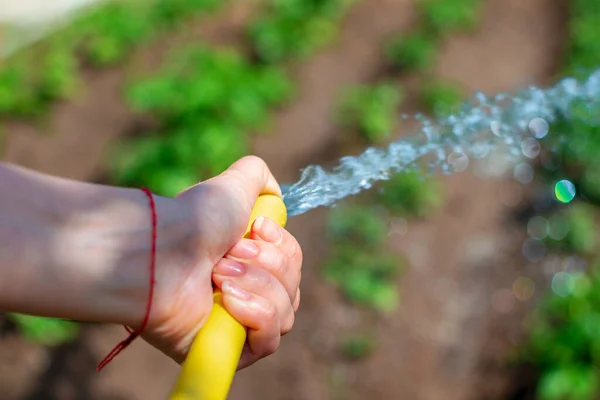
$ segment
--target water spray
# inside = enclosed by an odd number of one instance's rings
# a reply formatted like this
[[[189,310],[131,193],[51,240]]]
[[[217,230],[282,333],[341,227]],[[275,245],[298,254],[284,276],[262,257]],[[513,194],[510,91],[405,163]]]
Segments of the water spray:
[[[302,214],[314,208],[332,206],[339,200],[371,188],[377,181],[386,180],[395,174],[411,169],[426,168],[428,173],[432,174],[439,170],[445,175],[465,170],[471,159],[483,159],[494,153],[502,154],[514,163],[524,158],[535,159],[541,152],[541,140],[548,136],[550,126],[558,117],[573,118],[581,107],[589,109],[600,106],[600,69],[592,73],[587,79],[579,81],[574,78],[565,78],[552,88],[542,89],[532,86],[513,96],[502,94],[490,97],[478,92],[458,113],[433,119],[417,116],[421,123],[421,131],[416,135],[393,142],[386,148],[369,147],[360,155],[343,157],[338,165],[330,171],[314,164],[303,170],[298,182],[284,187],[284,200],[290,216]],[[562,198],[563,191],[570,192],[567,181],[557,191]],[[558,140],[566,140],[568,132],[557,132]],[[600,116],[595,116],[596,120],[588,122],[600,124]]]

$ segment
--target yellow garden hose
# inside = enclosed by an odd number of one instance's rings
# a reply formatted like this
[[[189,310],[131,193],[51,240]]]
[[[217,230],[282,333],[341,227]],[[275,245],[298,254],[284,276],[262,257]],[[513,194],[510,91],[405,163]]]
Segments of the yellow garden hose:
[[[179,376],[169,400],[226,400],[246,339],[246,328],[239,323],[222,306],[220,291],[215,291],[213,309],[206,323],[195,338],[193,343],[184,362]],[[255,220],[260,216],[273,220],[283,227],[287,224],[287,211],[282,199],[274,195],[260,195],[256,202],[244,237],[248,235]]]

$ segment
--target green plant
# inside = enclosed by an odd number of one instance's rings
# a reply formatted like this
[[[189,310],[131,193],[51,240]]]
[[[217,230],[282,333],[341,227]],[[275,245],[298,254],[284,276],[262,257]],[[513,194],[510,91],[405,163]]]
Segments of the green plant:
[[[429,111],[435,114],[447,115],[458,111],[460,108],[464,100],[463,90],[457,83],[449,81],[434,80],[424,83],[421,89],[421,100],[425,108]]]
[[[39,43],[16,54],[0,67],[0,115],[14,117],[34,117],[43,115],[54,102],[70,98],[75,92],[83,64],[98,67],[113,65],[125,61],[135,48],[149,41],[165,30],[172,28],[182,21],[200,12],[211,10],[223,2],[218,0],[153,0],[148,2],[136,0],[109,1],[76,18],[70,25],[45,39]]]
[[[75,340],[79,334],[79,326],[77,323],[65,320],[41,317],[19,314],[8,314],[8,316],[15,324],[26,339],[46,346],[57,346]]]
[[[582,202],[576,202],[569,205],[569,207],[559,212],[558,217],[563,219],[565,224],[568,228],[568,232],[564,239],[557,241],[547,238],[547,243],[559,249],[586,255],[596,252],[598,239],[596,233],[597,229],[595,221],[596,210],[591,206]]]
[[[438,35],[442,35],[457,30],[471,30],[475,28],[479,22],[482,4],[482,0],[419,0],[417,3],[422,20],[426,27],[434,32]]]
[[[352,360],[358,360],[366,358],[374,351],[376,347],[376,343],[373,337],[366,335],[350,335],[343,338],[341,345],[341,351],[344,356]]]
[[[386,45],[385,50],[386,57],[393,67],[400,69],[414,70],[421,71],[429,69],[433,62],[437,51],[437,40],[435,36],[428,32],[421,30],[417,30],[406,35],[392,38]]]
[[[372,86],[364,85],[358,85],[350,87],[343,95],[338,107],[338,121],[342,126],[358,130],[369,142],[380,143],[391,134],[396,125],[397,111],[403,96],[401,91],[394,85],[387,83],[383,83]]]
[[[261,60],[272,63],[293,60],[303,59],[315,51],[321,48],[335,38],[338,23],[353,0],[271,0],[268,4],[266,13],[252,24],[248,31],[255,52]]]
[[[597,333],[600,326],[600,274],[597,261],[588,274],[572,273],[568,293],[564,293],[560,296],[552,293],[545,296],[529,319],[529,338],[520,351],[521,360],[537,367],[541,375],[538,384],[538,395],[541,400],[561,400],[566,399],[589,400],[596,399],[600,392],[600,382],[597,372],[600,367],[600,337]]]
[[[430,177],[426,177],[420,172],[414,170],[410,170],[403,173],[397,174],[393,176],[382,184],[382,189],[379,194],[378,201],[385,206],[391,211],[397,214],[409,216],[423,217],[430,213],[441,205],[443,200],[441,186],[439,182]]]
[[[600,262],[594,261],[586,273],[563,273],[562,286],[557,292],[545,295],[529,317],[529,333],[527,342],[521,349],[521,361],[535,366],[539,372],[536,396],[542,400],[591,400],[600,397],[600,380],[597,375],[600,365],[600,337],[598,333],[600,326]],[[546,243],[571,253],[582,255],[589,259],[598,258],[596,226],[595,222],[600,198],[597,154],[600,150],[599,103],[572,105],[566,113],[559,113],[558,118],[550,125],[550,134],[542,140],[554,160],[550,163],[545,163],[537,169],[547,181],[554,182],[558,179],[568,179],[577,185],[580,198],[558,213],[558,217],[564,219],[569,229],[565,239],[558,242],[548,239]],[[597,21],[600,17],[600,8],[596,0],[572,0],[570,4],[570,18],[569,39],[563,72],[576,77],[585,77],[600,64],[600,31],[597,27]],[[592,201],[587,205],[583,200]]]
[[[337,246],[334,252],[325,262],[324,275],[328,281],[338,287],[350,302],[367,306],[379,311],[386,312],[393,311],[399,305],[399,295],[395,280],[401,272],[400,260],[396,257],[389,254],[382,254],[378,252],[369,253],[355,250],[349,246]]]
[[[389,253],[385,250],[385,240],[387,236],[387,225],[381,214],[374,209],[366,206],[353,205],[337,208],[331,212],[328,221],[328,235],[332,250],[324,265],[323,272],[326,279],[341,290],[348,300],[354,303],[368,306],[380,311],[387,312],[395,309],[400,301],[395,280],[401,272],[401,260],[396,256]]]
[[[363,249],[376,249],[380,247],[385,240],[387,235],[387,226],[380,212],[373,208],[359,205],[348,205],[341,207],[337,207],[330,213],[327,231],[328,237],[333,243],[350,243]]]
[[[28,53],[19,54],[8,63],[0,68],[0,115],[10,115],[14,117],[28,117],[42,115],[53,102],[70,97],[75,91],[78,81],[76,73],[78,64],[74,54],[68,49],[61,45],[50,45],[41,50],[40,54]]]
[[[282,69],[276,66],[252,64],[239,53],[229,48],[212,49],[203,45],[195,45],[177,51],[158,73],[133,83],[128,89],[127,98],[131,108],[137,112],[152,115],[160,126],[158,132],[146,134],[143,138],[132,140],[117,148],[112,175],[115,182],[125,185],[145,185],[162,194],[173,195],[202,178],[218,174],[239,158],[247,154],[248,131],[255,131],[264,128],[268,122],[271,111],[290,97],[293,92],[292,84]]]
[[[568,55],[564,73],[584,76],[600,65],[600,33],[597,27],[597,22],[600,18],[600,8],[595,0],[572,0],[570,3],[570,14]]]

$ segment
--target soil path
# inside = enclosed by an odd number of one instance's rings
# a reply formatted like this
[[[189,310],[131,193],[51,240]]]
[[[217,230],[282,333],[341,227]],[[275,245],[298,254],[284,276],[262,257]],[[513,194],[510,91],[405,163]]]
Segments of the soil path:
[[[513,182],[481,179],[471,174],[466,173],[445,179],[446,207],[425,222],[411,223],[406,234],[391,236],[390,245],[408,255],[412,268],[401,280],[402,308],[399,314],[372,321],[378,332],[380,351],[365,362],[355,365],[336,361],[335,346],[344,332],[364,330],[357,312],[347,306],[319,280],[319,262],[324,251],[323,225],[326,211],[318,210],[291,221],[290,228],[303,244],[306,255],[303,300],[296,327],[277,355],[238,375],[233,398],[328,399],[336,394],[345,399],[470,399],[488,395],[499,400],[507,384],[505,371],[498,367],[485,375],[486,382],[481,385],[481,358],[493,357],[502,364],[510,346],[516,342],[523,310],[529,304],[517,304],[514,298],[507,295],[515,278],[524,274],[520,257],[521,229],[510,226],[507,216],[516,202],[510,197],[520,190]],[[299,71],[302,90],[300,101],[280,116],[274,130],[278,135],[258,141],[257,150],[275,169],[282,180],[297,179],[297,170],[309,162],[331,163],[339,139],[331,121],[335,97],[343,84],[370,79],[382,69],[376,58],[381,45],[376,45],[388,32],[408,27],[411,21],[411,2],[393,1],[368,1],[356,7],[345,23],[340,44]],[[548,84],[557,67],[564,35],[565,7],[552,0],[488,0],[485,7],[482,26],[475,34],[454,37],[443,45],[435,70],[437,76],[458,81],[470,92],[477,90],[489,93],[516,90],[527,84]],[[489,330],[491,320],[506,321],[507,329],[493,337]],[[335,379],[342,379],[345,390],[336,390]],[[415,104],[408,102],[406,111],[413,111]],[[409,88],[415,83],[410,79],[405,82]]]
[[[522,271],[512,252],[519,247],[519,237],[507,226],[506,217],[512,185],[508,182],[483,180],[465,172],[445,180],[447,205],[428,221],[411,223],[406,234],[390,235],[390,246],[405,251],[412,265],[401,282],[402,308],[396,315],[376,319],[346,305],[319,277],[319,265],[327,249],[323,231],[327,210],[317,210],[291,220],[289,228],[299,239],[305,251],[303,302],[295,330],[287,336],[277,354],[236,375],[231,399],[321,400],[334,398],[355,399],[461,399],[481,398],[487,389],[471,394],[480,378],[478,370],[487,345],[503,357],[518,333],[520,307],[504,291]],[[265,158],[282,183],[296,180],[299,169],[309,163],[331,164],[339,157],[340,132],[336,131],[332,119],[335,98],[343,85],[367,80],[381,73],[381,43],[387,35],[408,29],[413,21],[413,0],[364,0],[354,7],[344,22],[338,43],[295,71],[301,91],[296,102],[277,116],[271,134],[256,141],[255,153]],[[527,83],[547,83],[556,66],[564,29],[564,8],[554,0],[487,0],[482,28],[473,35],[456,37],[445,44],[436,65],[435,74],[460,81],[467,89],[491,92],[513,90]],[[120,70],[90,75],[86,90],[78,100],[59,106],[48,123],[51,136],[25,124],[9,124],[5,160],[47,172],[77,179],[92,179],[103,172],[106,146],[129,128],[133,120],[123,107],[119,94],[124,75]],[[142,342],[137,342],[100,375],[93,375],[93,363],[124,336],[121,327],[94,327],[87,330],[73,351],[56,352],[51,359],[60,361],[61,376],[48,377],[47,395],[35,395],[30,386],[35,379],[11,379],[19,384],[8,399],[163,399],[177,372],[176,366]],[[344,332],[364,329],[365,320],[377,331],[381,349],[366,361],[351,365],[340,361],[335,346]],[[506,375],[494,369],[486,380],[491,398],[500,399]],[[495,336],[489,334],[490,321],[501,321],[514,328]],[[44,378],[41,368],[32,366],[21,373]],[[36,355],[33,348],[29,353],[43,365],[44,355]],[[233,24],[239,26],[240,17],[236,13]],[[0,385],[10,387],[8,376]],[[409,102],[407,110],[415,109]]]

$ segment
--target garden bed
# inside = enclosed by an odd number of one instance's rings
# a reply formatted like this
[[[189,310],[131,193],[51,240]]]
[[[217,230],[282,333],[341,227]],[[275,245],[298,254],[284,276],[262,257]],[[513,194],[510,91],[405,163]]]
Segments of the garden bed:
[[[535,298],[519,301],[506,296],[516,279],[526,274],[537,279],[538,294],[547,284],[541,275],[527,269],[520,252],[525,228],[511,220],[511,212],[521,203],[504,195],[514,193],[515,182],[484,180],[466,172],[443,180],[444,205],[426,219],[411,221],[406,228],[402,219],[396,219],[386,246],[407,258],[405,270],[398,282],[402,304],[396,312],[383,316],[348,304],[336,289],[322,279],[321,267],[329,251],[326,233],[327,210],[317,210],[290,220],[289,228],[303,244],[305,259],[302,289],[303,301],[295,330],[287,336],[277,354],[238,374],[231,399],[465,399],[503,399],[511,390],[511,371],[505,368],[508,353],[523,337],[521,321]],[[254,153],[264,157],[282,183],[293,181],[306,163],[332,164],[344,153],[358,151],[363,141],[338,128],[332,116],[340,91],[348,84],[372,81],[386,72],[382,45],[389,36],[411,30],[417,22],[412,1],[366,0],[357,3],[343,20],[338,40],[316,56],[291,67],[298,90],[295,100],[277,113],[268,132],[252,141]],[[13,330],[0,336],[0,388],[4,399],[163,399],[177,373],[177,366],[143,343],[136,343],[97,376],[93,366],[124,335],[120,327],[87,326],[78,341],[52,352],[23,342]],[[484,0],[481,24],[471,33],[456,33],[441,42],[432,75],[459,83],[467,94],[479,89],[487,93],[515,90],[527,84],[551,84],[559,69],[565,30],[565,5],[554,0]],[[106,178],[108,145],[132,131],[140,120],[127,109],[120,93],[129,70],[113,67],[100,71],[84,70],[85,87],[74,99],[52,107],[50,117],[41,125],[19,122],[5,123],[4,160],[47,172],[77,179],[97,180]],[[235,33],[253,13],[248,1],[241,11],[236,4],[198,32],[194,26],[139,52],[129,64],[151,70],[161,59],[162,51],[191,36],[209,37],[212,42],[242,43]],[[410,72],[394,75],[393,82],[406,90],[402,111],[411,113],[420,109],[418,94],[422,77]],[[350,361],[341,346],[345,338],[357,334],[374,335],[375,350],[365,359]],[[408,122],[396,129],[401,135],[416,127]]]

